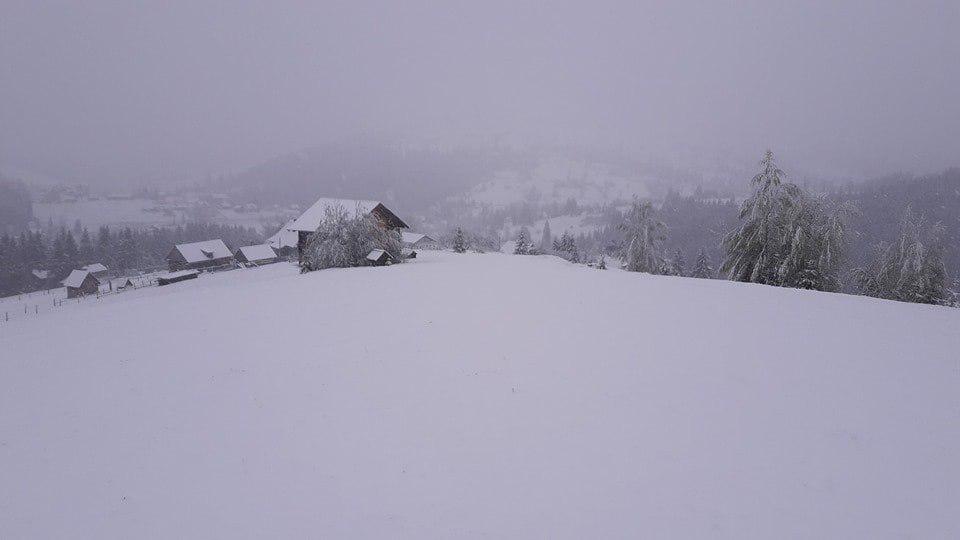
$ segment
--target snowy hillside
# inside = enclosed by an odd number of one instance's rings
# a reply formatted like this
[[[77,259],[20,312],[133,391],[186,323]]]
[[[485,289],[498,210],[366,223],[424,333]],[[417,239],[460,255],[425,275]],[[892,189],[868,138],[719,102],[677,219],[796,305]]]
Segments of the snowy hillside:
[[[139,290],[4,325],[0,332],[0,538],[825,538],[959,538],[957,495],[960,483],[959,371],[960,311],[771,287],[594,270],[551,257],[426,253],[413,263],[394,267],[320,271],[302,276],[288,264],[218,274],[172,286]]]
[[[542,160],[530,172],[502,171],[496,174],[494,178],[471,189],[464,198],[479,204],[497,207],[522,202],[562,203],[572,198],[582,205],[599,205],[607,203],[629,201],[635,196],[650,197],[648,183],[654,180],[647,178],[628,178],[614,174],[603,164],[556,158]]]

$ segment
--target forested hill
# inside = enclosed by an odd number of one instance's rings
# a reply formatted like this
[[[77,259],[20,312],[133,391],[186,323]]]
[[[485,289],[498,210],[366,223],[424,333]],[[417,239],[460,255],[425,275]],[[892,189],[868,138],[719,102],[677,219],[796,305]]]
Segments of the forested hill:
[[[941,173],[919,177],[896,176],[852,186],[842,192],[839,196],[852,202],[860,209],[860,215],[853,218],[852,227],[859,237],[851,239],[851,256],[855,263],[865,260],[871,251],[871,247],[881,240],[888,242],[896,238],[902,217],[908,208],[914,215],[923,217],[928,224],[940,223],[942,227],[942,240],[945,246],[945,262],[949,275],[954,278],[960,277],[960,168],[951,168]]]
[[[453,194],[461,193],[492,175],[493,171],[501,167],[519,167],[524,158],[509,150],[486,150],[410,148],[373,142],[360,144],[348,143],[329,144],[278,157],[235,175],[218,179],[218,187],[236,193],[241,201],[262,204],[311,201],[320,196],[384,200],[401,211],[418,211]]]

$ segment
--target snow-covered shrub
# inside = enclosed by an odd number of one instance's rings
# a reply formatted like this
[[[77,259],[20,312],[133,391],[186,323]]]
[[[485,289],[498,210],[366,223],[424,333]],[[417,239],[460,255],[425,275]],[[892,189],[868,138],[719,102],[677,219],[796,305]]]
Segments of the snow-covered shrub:
[[[383,249],[397,262],[403,261],[402,252],[402,245],[399,233],[383,228],[374,217],[357,212],[351,218],[345,208],[340,207],[326,208],[325,216],[317,230],[311,235],[300,258],[301,273],[322,269],[367,266],[369,262],[366,257],[373,249]]]

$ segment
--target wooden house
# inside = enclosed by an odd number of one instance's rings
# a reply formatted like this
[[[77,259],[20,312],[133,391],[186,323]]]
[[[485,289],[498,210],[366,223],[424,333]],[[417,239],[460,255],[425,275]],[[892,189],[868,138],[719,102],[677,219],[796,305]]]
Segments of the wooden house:
[[[257,266],[274,263],[279,261],[277,254],[271,246],[266,244],[246,246],[239,248],[235,254],[237,262],[247,265]]]
[[[176,245],[167,256],[168,267],[171,272],[190,269],[197,270],[210,270],[228,268],[235,264],[234,255],[221,239],[212,240]]]
[[[438,249],[438,241],[427,234],[405,231],[401,233],[401,239],[404,247],[412,250],[425,249]]]
[[[381,226],[387,229],[396,230],[408,228],[407,224],[398,217],[382,203],[378,201],[366,200],[338,199],[321,198],[297,218],[289,224],[288,230],[297,233],[297,253],[302,253],[309,236],[316,231],[327,214],[328,209],[334,209],[341,208],[351,216],[355,214],[373,216]]]
[[[98,293],[100,282],[90,272],[83,270],[73,270],[69,276],[61,283],[66,287],[67,297],[69,299]]]
[[[374,249],[365,257],[371,266],[384,266],[396,262],[394,258],[387,252],[381,249]]]

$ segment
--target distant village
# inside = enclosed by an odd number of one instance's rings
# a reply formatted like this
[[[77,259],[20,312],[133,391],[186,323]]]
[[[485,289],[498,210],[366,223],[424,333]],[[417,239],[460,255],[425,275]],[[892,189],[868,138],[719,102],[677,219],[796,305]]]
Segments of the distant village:
[[[282,261],[297,261],[311,234],[316,231],[325,215],[332,208],[351,210],[374,218],[376,223],[384,229],[397,232],[402,240],[404,258],[415,258],[418,250],[439,248],[437,240],[426,234],[408,231],[408,225],[380,201],[321,198],[296,218],[289,221],[264,243],[231,248],[223,239],[217,238],[174,245],[166,257],[167,271],[129,276],[119,275],[102,263],[93,263],[71,271],[61,283],[66,291],[66,300],[115,293],[148,286],[165,286],[196,278],[203,272],[218,272],[273,264]],[[366,265],[382,266],[398,262],[383,249],[375,249],[366,254]],[[35,270],[39,277],[47,279],[46,270]]]

